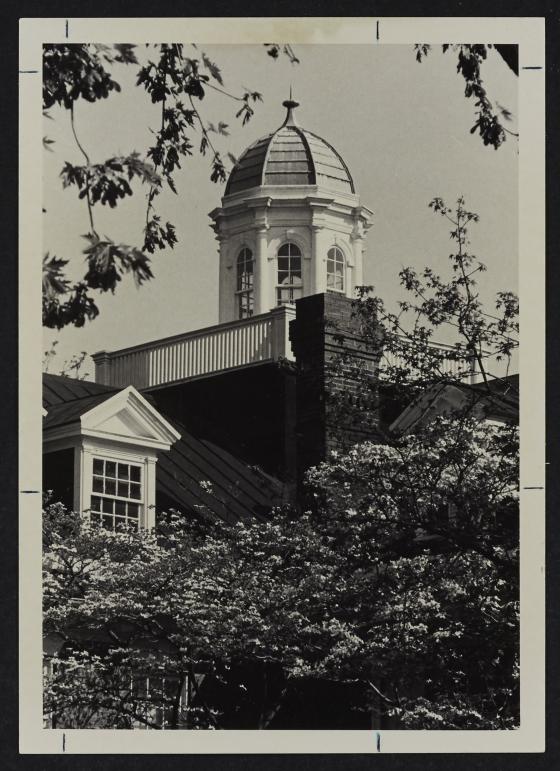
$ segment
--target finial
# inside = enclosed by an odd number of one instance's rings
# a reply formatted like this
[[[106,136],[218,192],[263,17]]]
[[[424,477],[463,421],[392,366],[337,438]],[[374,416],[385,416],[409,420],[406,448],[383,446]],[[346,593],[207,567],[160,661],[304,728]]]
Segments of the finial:
[[[290,83],[290,95],[289,100],[287,100],[282,103],[287,109],[287,113],[283,126],[297,126],[298,124],[297,120],[294,114],[295,108],[299,106],[298,102],[293,100],[292,93],[292,86]]]

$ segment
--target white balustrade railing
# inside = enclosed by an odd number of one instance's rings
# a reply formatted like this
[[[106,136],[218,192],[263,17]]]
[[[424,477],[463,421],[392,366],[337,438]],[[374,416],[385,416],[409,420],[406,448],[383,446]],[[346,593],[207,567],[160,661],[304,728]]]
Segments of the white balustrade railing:
[[[112,352],[102,351],[93,355],[96,368],[96,382],[115,387],[124,387],[131,385],[141,389],[210,375],[283,358],[293,360],[289,337],[289,323],[295,316],[295,306],[288,305],[276,308],[265,314],[209,327]],[[455,377],[468,377],[472,383],[478,378],[466,355],[464,360],[450,359],[442,361],[441,366],[445,373]],[[401,364],[399,355],[385,350],[380,363],[380,377],[384,377],[384,368]],[[435,349],[453,351],[453,347],[443,344],[433,344]]]
[[[476,361],[465,352],[464,357],[460,358],[442,358],[437,362],[442,375],[459,379],[469,379],[470,382],[476,382],[479,377]],[[408,369],[408,363],[398,353],[384,349],[380,363],[380,376],[383,377],[384,371],[389,368],[402,366]],[[441,343],[433,343],[428,346],[439,353],[452,352],[455,354],[457,349],[453,346]],[[403,336],[402,341],[406,340]]]
[[[148,343],[112,352],[102,351],[93,355],[96,368],[96,382],[117,387],[132,385],[138,388],[148,388],[159,385],[249,366],[253,364],[282,359],[293,359],[289,338],[289,323],[295,316],[295,308],[291,306],[281,306],[267,313],[234,322],[221,324]]]

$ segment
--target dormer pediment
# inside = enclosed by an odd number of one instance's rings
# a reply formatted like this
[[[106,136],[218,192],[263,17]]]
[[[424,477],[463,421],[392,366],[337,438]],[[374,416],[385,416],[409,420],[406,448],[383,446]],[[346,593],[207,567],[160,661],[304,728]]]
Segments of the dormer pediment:
[[[82,435],[99,438],[110,439],[130,444],[168,450],[175,441],[180,438],[180,434],[163,417],[133,386],[129,386],[82,415],[80,421]]]

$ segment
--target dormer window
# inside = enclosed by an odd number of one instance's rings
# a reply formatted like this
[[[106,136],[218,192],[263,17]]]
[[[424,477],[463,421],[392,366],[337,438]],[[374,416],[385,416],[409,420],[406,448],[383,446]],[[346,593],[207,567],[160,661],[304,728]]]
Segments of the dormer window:
[[[155,523],[156,464],[159,452],[168,451],[181,434],[131,385],[120,391],[108,390],[107,394],[97,393],[65,403],[53,405],[44,419],[44,457],[52,456],[53,462],[44,464],[46,489],[63,489],[66,504],[87,521],[97,523],[109,530],[152,528]],[[64,460],[63,467],[58,460]]]
[[[276,303],[278,306],[291,304],[303,296],[302,265],[302,257],[301,252],[298,246],[290,241],[281,246],[278,252],[278,269],[276,293]]]
[[[254,308],[254,298],[253,294],[254,278],[254,266],[253,255],[250,249],[246,247],[242,249],[237,258],[236,302],[237,308],[237,314],[239,319],[248,318],[253,316]]]
[[[344,255],[340,248],[336,247],[332,247],[328,252],[327,257],[327,291],[345,293],[345,260]]]

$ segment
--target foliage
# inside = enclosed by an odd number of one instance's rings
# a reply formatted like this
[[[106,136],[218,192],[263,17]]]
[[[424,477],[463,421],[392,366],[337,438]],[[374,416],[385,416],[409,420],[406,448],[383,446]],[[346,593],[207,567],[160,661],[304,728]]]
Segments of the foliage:
[[[164,221],[156,209],[156,199],[165,185],[177,194],[176,175],[185,158],[197,151],[210,158],[210,180],[215,183],[225,182],[227,174],[226,163],[212,141],[212,134],[227,136],[228,123],[220,120],[217,127],[204,119],[200,104],[210,88],[237,104],[235,116],[244,125],[253,117],[255,104],[263,99],[260,93],[245,88],[239,95],[226,89],[221,68],[193,44],[193,55],[188,56],[182,44],[159,44],[148,47],[148,59],[137,55],[136,46],[129,44],[104,45],[96,44],[47,44],[43,50],[43,104],[46,117],[53,119],[48,109],[62,109],[68,115],[76,145],[84,159],[82,166],[66,162],[61,171],[62,186],[75,188],[87,207],[90,229],[84,236],[88,243],[84,251],[89,266],[83,279],[72,284],[66,277],[65,270],[68,260],[46,255],[43,261],[43,322],[46,327],[60,329],[68,325],[82,326],[100,313],[95,300],[95,292],[114,292],[123,274],[131,273],[138,286],[152,277],[151,256],[157,251],[175,247],[177,241],[175,224]],[[81,100],[93,103],[120,91],[117,75],[119,66],[138,66],[137,88],[146,93],[152,104],[160,105],[160,125],[144,154],[135,151],[94,163],[78,135],[75,119]],[[145,224],[141,245],[122,244],[97,233],[94,216],[95,207],[99,205],[115,208],[125,199],[133,196],[136,183],[147,186]],[[284,52],[293,62],[298,61],[289,46],[284,46]],[[44,148],[51,150],[52,140],[44,137]],[[228,153],[231,162],[236,160]]]
[[[445,44],[441,47],[444,53],[450,49],[458,53],[457,72],[461,74],[465,82],[465,98],[475,98],[475,122],[470,131],[471,134],[478,132],[484,144],[498,149],[506,140],[507,133],[518,138],[518,135],[506,127],[505,122],[511,121],[512,113],[498,104],[495,108],[489,98],[481,77],[481,67],[487,56],[487,51],[493,47],[491,44]],[[513,71],[517,74],[517,60],[515,56],[515,64],[510,52],[511,46],[495,45],[496,49]],[[421,62],[431,49],[430,44],[417,44],[415,48],[417,61]]]
[[[168,727],[219,728],[226,727],[263,728],[290,717],[281,710],[311,680],[359,686],[353,707],[360,713],[392,720],[400,727],[507,728],[516,724],[517,674],[517,465],[515,429],[482,427],[471,418],[441,418],[418,433],[385,445],[365,443],[319,467],[308,474],[315,505],[306,516],[278,510],[268,523],[253,521],[201,531],[181,518],[164,516],[155,532],[105,532],[52,505],[45,510],[45,632],[63,634],[67,651],[54,661],[57,674],[46,684],[45,709],[57,714],[57,725],[121,725],[148,720],[156,724],[154,709],[169,709]],[[134,688],[130,673],[149,673],[176,684],[197,683],[189,704],[179,708],[178,690],[166,695],[155,687],[148,696]]]
[[[267,43],[265,46],[267,53],[271,58],[275,59],[279,58],[281,53],[285,54],[289,59],[292,64],[296,64],[300,61],[295,54],[293,49],[291,45],[287,44],[271,43]]]
[[[464,197],[459,197],[453,210],[438,196],[428,204],[433,212],[448,220],[453,225],[449,235],[456,249],[449,256],[451,275],[445,279],[428,266],[420,272],[408,266],[399,271],[400,282],[412,298],[399,302],[397,313],[387,310],[381,298],[372,295],[372,287],[359,287],[359,298],[354,304],[354,312],[369,349],[377,354],[384,377],[398,388],[426,387],[436,383],[463,382],[472,370],[477,372],[487,390],[491,379],[497,375],[489,369],[497,362],[509,362],[518,345],[518,298],[510,290],[497,293],[493,314],[486,311],[479,295],[477,277],[486,271],[486,265],[470,252],[469,227],[479,221],[479,215],[466,209]],[[450,329],[456,341],[453,345],[445,346],[435,343],[436,333]]]

